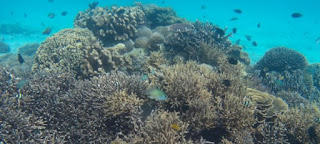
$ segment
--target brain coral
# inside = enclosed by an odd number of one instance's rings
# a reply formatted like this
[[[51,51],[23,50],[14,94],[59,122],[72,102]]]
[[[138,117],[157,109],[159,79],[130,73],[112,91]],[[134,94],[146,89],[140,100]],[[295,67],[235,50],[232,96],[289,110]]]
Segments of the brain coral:
[[[300,53],[288,48],[284,47],[276,47],[278,48],[274,48],[265,53],[265,55],[259,60],[255,66],[255,69],[268,69],[268,71],[277,71],[279,72],[287,70],[291,70],[302,69],[306,68],[308,64],[306,58]]]
[[[77,78],[85,78],[101,73],[112,70],[116,70],[117,66],[121,65],[125,63],[131,63],[128,59],[121,56],[117,51],[122,50],[126,47],[122,44],[119,44],[111,48],[102,48],[101,44],[93,34],[87,29],[74,28],[76,29],[65,29],[50,37],[40,45],[39,49],[38,49],[34,59],[34,63],[32,67],[32,71],[35,72],[42,69],[51,70],[59,69],[63,71],[75,73]]]
[[[94,9],[89,9],[84,12],[79,12],[75,19],[74,24],[75,27],[87,28],[93,32],[95,36],[99,38],[106,45],[114,44],[116,42],[125,41],[132,37],[136,34],[138,26],[144,23],[145,18],[145,14],[140,7],[120,7],[114,6],[109,9],[108,7],[103,8],[101,7],[97,7]]]

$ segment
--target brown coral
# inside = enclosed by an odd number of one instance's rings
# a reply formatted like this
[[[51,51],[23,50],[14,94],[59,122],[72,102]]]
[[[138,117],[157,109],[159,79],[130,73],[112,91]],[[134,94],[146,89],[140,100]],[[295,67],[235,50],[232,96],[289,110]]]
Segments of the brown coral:
[[[84,12],[79,12],[75,19],[74,24],[75,27],[87,28],[93,32],[95,36],[99,38],[105,45],[111,45],[117,42],[122,42],[127,40],[130,38],[134,37],[137,31],[138,26],[144,24],[145,20],[145,14],[140,7],[122,7],[112,6],[111,8],[105,7],[106,8],[98,7],[94,9],[89,9]]]
[[[124,44],[119,44],[109,48],[103,48],[98,40],[93,35],[89,30],[85,29],[76,28],[74,29],[66,29],[61,31],[49,38],[44,42],[40,46],[35,56],[32,71],[35,72],[38,70],[44,70],[42,69],[50,70],[59,69],[66,72],[74,73],[77,78],[87,78],[103,73],[113,70],[121,70],[126,69],[125,65],[129,67],[131,62],[130,57],[125,57],[120,54],[126,48]]]

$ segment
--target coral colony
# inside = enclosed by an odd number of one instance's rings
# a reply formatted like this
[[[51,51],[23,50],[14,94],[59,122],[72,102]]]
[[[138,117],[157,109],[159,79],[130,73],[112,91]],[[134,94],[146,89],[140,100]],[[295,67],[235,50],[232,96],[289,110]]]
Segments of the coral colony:
[[[23,69],[0,67],[0,143],[101,143],[122,144],[126,143],[137,144],[216,143],[228,144],[233,143],[243,144],[264,143],[270,144],[283,143],[320,143],[320,114],[318,102],[320,94],[320,68],[319,64],[309,65],[303,55],[286,47],[272,48],[255,66],[250,66],[250,59],[240,46],[231,42],[229,38],[232,34],[209,22],[189,21],[179,17],[171,8],[159,7],[155,5],[147,6],[138,3],[134,6],[123,6],[101,7],[92,5],[90,9],[78,13],[74,21],[74,28],[64,29],[52,35],[38,46],[37,44],[24,46],[29,49],[19,51],[26,61],[21,66],[29,67],[29,72]],[[11,49],[5,44],[0,42],[0,52],[5,52]],[[7,61],[11,60],[10,56],[2,57]],[[241,10],[235,10],[236,13],[241,14]],[[34,47],[39,47],[36,51]]]

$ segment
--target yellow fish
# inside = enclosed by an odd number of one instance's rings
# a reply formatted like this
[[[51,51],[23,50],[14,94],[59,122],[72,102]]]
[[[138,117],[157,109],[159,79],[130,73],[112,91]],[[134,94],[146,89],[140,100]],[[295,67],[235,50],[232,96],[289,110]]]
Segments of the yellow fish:
[[[179,125],[175,124],[171,124],[171,128],[173,128],[175,130],[180,130],[181,129]]]

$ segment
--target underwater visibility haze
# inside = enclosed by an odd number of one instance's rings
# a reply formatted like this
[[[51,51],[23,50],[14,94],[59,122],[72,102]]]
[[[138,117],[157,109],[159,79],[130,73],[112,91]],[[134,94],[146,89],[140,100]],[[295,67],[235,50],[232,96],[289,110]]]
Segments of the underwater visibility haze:
[[[253,0],[143,0],[139,1],[125,0],[27,0],[12,0],[8,1],[0,0],[0,143],[101,143],[122,144],[129,143],[144,144],[209,143],[228,144],[254,144],[258,143],[271,144],[320,144],[320,25],[320,0],[311,0],[304,2],[296,0],[263,0],[259,1]]]

